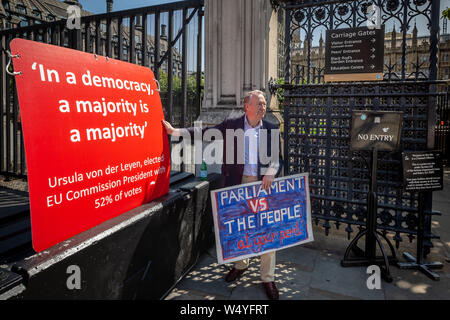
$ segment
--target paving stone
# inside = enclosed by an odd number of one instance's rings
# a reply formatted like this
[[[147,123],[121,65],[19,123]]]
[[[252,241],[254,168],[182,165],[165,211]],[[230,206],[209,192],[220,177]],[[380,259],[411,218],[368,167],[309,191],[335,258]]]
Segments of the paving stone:
[[[325,233],[320,223],[317,227],[314,222],[312,227],[315,241],[304,244],[301,247],[309,249],[316,251],[321,254],[325,254],[329,256],[333,256],[337,258],[342,258],[348,245],[351,241],[347,239],[347,234],[341,226],[340,229],[336,229],[334,225],[330,230],[328,237]],[[356,235],[357,227],[352,228],[356,231],[352,234],[352,238]]]
[[[296,268],[303,271],[310,272],[314,269],[315,262],[319,252],[315,250],[310,249],[303,247],[301,245],[299,246],[292,247],[278,251],[277,250],[276,257],[277,266],[279,262],[288,262],[296,264]]]
[[[307,298],[309,300],[355,300],[356,298],[343,295],[332,292],[327,291],[315,288],[309,288],[309,290]]]
[[[308,294],[308,290],[311,279],[311,275],[309,272],[305,272],[299,269],[296,264],[292,263],[277,262],[275,276],[275,282],[279,291],[280,300],[296,300],[305,299]],[[265,292],[262,281],[260,277],[259,268],[260,258],[253,258],[246,273],[237,281],[237,285],[232,291],[230,299],[233,300],[266,300],[268,299]]]
[[[263,288],[261,280],[251,281],[247,281],[239,283],[233,291],[230,297],[230,300],[268,300]]]
[[[224,265],[218,265],[216,259],[208,255],[204,255],[202,259],[198,264],[176,287],[176,288],[187,291],[198,291],[215,296],[230,297],[232,289],[237,285],[234,283],[227,283],[223,280],[227,272],[227,267]]]
[[[420,271],[411,269],[409,270],[396,268],[394,267],[391,271],[394,280],[391,284],[383,283],[387,301],[388,300],[450,300],[450,279],[448,276],[449,273],[438,270],[433,270],[440,275],[440,280],[436,281],[429,278]]]
[[[368,290],[366,283],[369,276],[366,272],[366,267],[351,267],[345,268],[340,266],[340,260],[321,255],[317,258],[314,271],[312,273],[312,279],[310,287],[340,295],[346,296],[358,299],[362,299],[381,300],[385,298],[383,290]]]
[[[247,270],[234,282],[234,286],[231,293],[230,300],[262,300],[266,299],[265,293],[260,286],[261,285],[260,274],[260,261],[259,257],[255,257],[250,259],[249,266]]]
[[[281,263],[277,263],[277,270],[275,275],[275,279],[279,292],[280,300],[302,300],[307,298],[312,277],[311,272],[306,272],[295,263],[283,263],[279,262]]]

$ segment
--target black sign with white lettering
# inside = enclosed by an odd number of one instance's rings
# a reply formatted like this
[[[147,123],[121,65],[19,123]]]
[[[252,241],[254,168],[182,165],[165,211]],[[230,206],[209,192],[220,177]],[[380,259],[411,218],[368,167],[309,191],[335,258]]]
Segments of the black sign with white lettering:
[[[379,29],[370,29],[365,27],[331,30],[326,30],[325,74],[341,74],[364,73],[381,73],[379,81],[382,77],[384,58],[384,25]]]
[[[398,151],[400,144],[400,139],[402,126],[403,112],[385,111],[358,111],[354,110],[352,114],[352,118],[350,148],[352,150],[371,150],[375,149],[379,151]]]
[[[403,183],[405,191],[426,191],[443,190],[443,172],[442,153],[438,151],[424,151],[420,152],[402,152],[403,176]]]

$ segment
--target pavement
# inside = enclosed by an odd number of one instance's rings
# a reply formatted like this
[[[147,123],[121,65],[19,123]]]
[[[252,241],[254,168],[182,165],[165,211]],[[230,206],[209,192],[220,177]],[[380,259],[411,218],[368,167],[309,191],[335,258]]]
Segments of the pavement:
[[[440,211],[442,215],[432,217],[432,232],[441,238],[433,240],[433,247],[425,262],[441,262],[444,268],[433,270],[441,276],[438,281],[430,279],[420,271],[413,269],[401,269],[393,265],[389,266],[393,280],[390,284],[382,280],[380,289],[369,289],[366,282],[370,276],[367,272],[367,267],[341,267],[340,262],[349,243],[344,227],[330,229],[330,234],[326,236],[321,225],[313,225],[314,242],[277,251],[277,258],[275,279],[281,300],[450,300],[450,170],[446,169],[444,175],[444,190],[433,192],[433,210]],[[222,265],[217,264],[215,246],[201,256],[196,266],[172,289],[165,300],[267,300],[259,275],[259,257],[252,258],[247,272],[234,283],[225,283],[224,278],[232,264]],[[416,256],[416,241],[410,242],[407,236],[403,235],[403,241],[395,253],[400,261],[406,261],[402,255],[404,251]]]

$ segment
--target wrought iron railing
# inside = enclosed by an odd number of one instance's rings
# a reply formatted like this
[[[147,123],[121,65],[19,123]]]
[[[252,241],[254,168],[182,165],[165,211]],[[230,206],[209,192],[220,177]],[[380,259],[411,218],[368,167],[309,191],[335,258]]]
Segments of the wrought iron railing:
[[[318,223],[321,219],[327,235],[333,223],[337,227],[344,225],[349,237],[354,230],[352,225],[361,226],[365,224],[367,195],[369,185],[370,171],[368,166],[369,152],[351,152],[349,148],[349,135],[352,110],[388,110],[404,112],[404,121],[402,133],[402,151],[418,151],[427,149],[429,131],[434,126],[430,126],[427,110],[439,94],[431,90],[432,82],[413,82],[415,83],[379,84],[350,84],[284,85],[285,93],[284,125],[285,131],[285,174],[292,174],[309,171],[310,178],[313,219]],[[392,231],[397,245],[403,240],[401,234],[407,234],[411,240],[415,237],[417,222],[417,194],[402,191],[401,152],[391,153],[383,152],[380,156],[378,171],[378,228],[384,232]],[[427,210],[428,217],[431,222],[432,210]],[[428,239],[435,238],[433,234],[427,233]]]
[[[189,0],[166,4],[81,17],[81,29],[68,29],[66,20],[47,22],[26,27],[0,31],[0,43],[2,50],[0,57],[0,94],[1,98],[0,117],[0,175],[26,177],[27,173],[19,110],[14,78],[8,74],[5,69],[8,59],[6,52],[9,48],[10,41],[15,38],[24,38],[106,56],[151,68],[161,84],[161,95],[165,117],[177,126],[190,126],[199,114],[202,97],[202,56],[203,14],[204,0]]]
[[[403,81],[416,78],[423,80],[424,78],[437,79],[437,60],[439,21],[439,1],[415,0],[402,1],[398,0],[359,0],[355,1],[341,0],[308,0],[290,1],[274,0],[273,3],[283,4],[286,13],[285,57],[289,57],[285,64],[285,83],[294,83],[295,77],[295,69],[290,69],[295,63],[291,56],[294,51],[291,45],[294,33],[300,33],[304,35],[302,39],[303,49],[302,64],[305,69],[302,73],[307,83],[318,83],[313,73],[316,69],[313,65],[313,60],[317,58],[317,48],[313,46],[313,39],[320,36],[327,30],[358,27],[365,26],[367,21],[367,11],[369,6],[373,4],[380,9],[380,21],[382,25],[397,26],[391,30],[386,29],[386,33],[395,30],[399,30],[394,48],[388,47],[394,57],[400,60],[385,60],[385,80],[399,80]],[[411,56],[409,61],[407,55],[413,51],[411,35],[413,31],[413,27],[418,20],[422,26],[428,25],[430,28],[425,31],[430,33],[428,40],[428,46],[426,52],[429,57],[429,65],[424,73],[424,64],[417,59],[417,55]],[[412,68],[407,69],[410,64]],[[396,42],[400,42],[399,47]],[[417,43],[417,48],[421,43]]]

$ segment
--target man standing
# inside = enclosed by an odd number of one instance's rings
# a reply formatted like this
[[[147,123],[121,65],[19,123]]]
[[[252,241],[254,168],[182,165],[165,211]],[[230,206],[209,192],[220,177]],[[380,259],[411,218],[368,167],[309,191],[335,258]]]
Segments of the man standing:
[[[262,120],[266,112],[266,100],[262,91],[256,90],[248,93],[245,97],[243,102],[245,115],[232,119],[228,118],[213,128],[221,131],[224,142],[223,159],[227,159],[227,161],[222,161],[222,169],[223,187],[229,187],[235,185],[261,181],[263,189],[269,189],[274,179],[281,171],[280,137],[278,128],[269,122]],[[261,254],[260,274],[268,299],[277,300],[279,296],[274,280],[275,268],[275,252]],[[249,259],[236,262],[225,278],[228,283],[240,277],[248,268]],[[179,136],[187,133],[194,137],[194,128],[180,129],[175,129],[167,121],[163,120],[163,124],[168,135]],[[236,135],[232,136],[234,142],[226,141],[231,138],[227,135],[229,130],[240,130],[244,132],[244,148],[240,145]],[[277,159],[273,161],[262,161],[260,147],[264,144],[269,154],[270,159]],[[233,145],[233,161],[228,161],[231,156],[227,156],[227,146]],[[272,146],[272,140],[275,136],[278,146]],[[212,128],[202,128],[203,133]],[[241,156],[238,152],[243,149]]]

